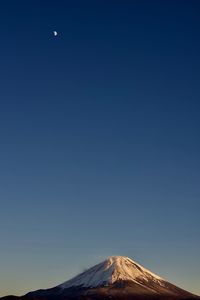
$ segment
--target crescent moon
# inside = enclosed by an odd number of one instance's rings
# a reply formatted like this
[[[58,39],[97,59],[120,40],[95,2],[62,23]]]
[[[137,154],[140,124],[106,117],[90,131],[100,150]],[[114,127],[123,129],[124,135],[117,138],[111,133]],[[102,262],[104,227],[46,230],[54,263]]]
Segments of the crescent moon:
[[[54,36],[57,36],[58,34],[58,32],[57,31],[53,31]]]

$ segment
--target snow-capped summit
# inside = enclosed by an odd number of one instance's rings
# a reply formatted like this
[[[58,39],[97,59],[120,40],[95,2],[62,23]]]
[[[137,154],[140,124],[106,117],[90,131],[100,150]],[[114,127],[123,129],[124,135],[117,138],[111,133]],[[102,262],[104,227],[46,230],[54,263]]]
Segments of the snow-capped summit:
[[[61,288],[68,288],[73,286],[92,287],[107,286],[112,284],[118,281],[130,281],[137,282],[141,280],[147,281],[152,280],[156,282],[162,286],[163,279],[156,275],[152,273],[143,267],[127,257],[121,256],[111,256],[106,260],[101,263],[96,265],[88,270],[82,273],[68,281],[60,285]]]

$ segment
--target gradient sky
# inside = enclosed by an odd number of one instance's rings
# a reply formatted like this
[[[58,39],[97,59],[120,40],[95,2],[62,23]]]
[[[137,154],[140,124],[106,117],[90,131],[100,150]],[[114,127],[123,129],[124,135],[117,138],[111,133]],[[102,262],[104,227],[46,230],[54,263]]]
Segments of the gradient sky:
[[[13,294],[19,295],[31,290],[50,287],[63,282],[79,272],[111,255],[126,255],[158,274],[178,285],[195,293],[200,294],[200,83],[200,2],[191,0],[141,1],[102,1],[60,1],[19,0],[15,1],[0,1],[0,78],[1,82],[0,95],[0,295]],[[53,30],[58,30],[58,37],[53,37]]]

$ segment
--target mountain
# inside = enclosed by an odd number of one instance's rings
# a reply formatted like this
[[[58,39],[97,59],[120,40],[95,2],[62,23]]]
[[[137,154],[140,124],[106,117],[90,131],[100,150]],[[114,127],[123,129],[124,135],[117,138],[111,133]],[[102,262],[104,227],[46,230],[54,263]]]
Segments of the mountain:
[[[175,299],[200,299],[200,298],[168,282],[162,278],[151,272],[129,258],[121,256],[113,256],[100,263],[73,278],[72,279],[52,288],[44,290],[39,290],[29,293],[24,296],[20,297],[23,300],[71,300],[99,300],[108,299],[119,300],[121,299],[126,300],[137,299],[141,300],[146,299],[152,299],[159,300],[164,299],[168,300]]]

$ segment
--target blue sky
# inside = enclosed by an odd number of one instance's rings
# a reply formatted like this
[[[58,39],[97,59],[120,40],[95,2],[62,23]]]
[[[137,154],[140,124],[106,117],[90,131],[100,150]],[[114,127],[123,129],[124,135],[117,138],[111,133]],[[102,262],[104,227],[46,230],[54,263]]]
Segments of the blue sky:
[[[1,294],[21,294],[34,289],[50,287],[68,279],[85,268],[98,262],[110,255],[126,255],[176,284],[200,295],[199,283],[200,275],[200,225],[199,216],[200,142],[199,135],[200,91],[199,87],[200,71],[200,5],[198,1],[60,1],[8,1],[0,4],[0,26],[1,36],[0,77],[1,81],[0,100],[0,251],[1,261],[0,286]],[[53,29],[58,31],[58,37],[53,37]]]

